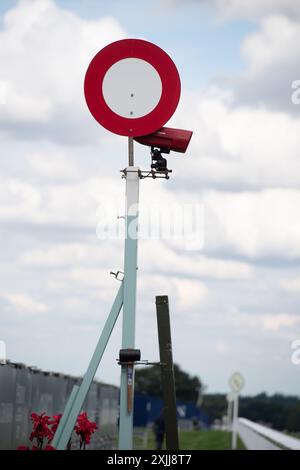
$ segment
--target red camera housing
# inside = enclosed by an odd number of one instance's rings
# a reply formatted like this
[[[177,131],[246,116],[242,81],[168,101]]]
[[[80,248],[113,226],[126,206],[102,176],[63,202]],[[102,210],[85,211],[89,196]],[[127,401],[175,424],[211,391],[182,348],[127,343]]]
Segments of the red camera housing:
[[[148,135],[135,137],[133,139],[141,144],[146,145],[152,147],[156,147],[166,151],[167,154],[169,151],[173,151],[181,153],[185,153],[191,139],[193,132],[188,130],[176,129],[166,127],[162,127],[162,128],[155,132]]]

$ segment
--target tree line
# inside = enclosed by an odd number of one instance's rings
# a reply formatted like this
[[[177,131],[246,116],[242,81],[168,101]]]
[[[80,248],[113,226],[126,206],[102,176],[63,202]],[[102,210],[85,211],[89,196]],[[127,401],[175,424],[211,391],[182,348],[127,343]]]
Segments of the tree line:
[[[300,432],[300,399],[296,396],[288,396],[280,394],[268,395],[265,393],[261,393],[255,396],[241,396],[239,402],[239,416],[243,417],[261,424],[269,426],[280,431],[296,432]],[[213,422],[216,419],[221,419],[227,412],[227,404],[226,395],[222,394],[208,394],[204,397],[202,409],[206,411]]]
[[[239,403],[239,416],[247,418],[258,423],[264,424],[280,431],[296,432],[300,432],[300,399],[296,396],[288,396],[281,394],[268,395],[265,393],[261,393],[255,396],[241,396]],[[198,376],[192,376],[184,371],[176,364],[174,364],[174,369],[176,392],[177,399],[196,404],[203,390],[203,386]],[[162,397],[161,379],[161,369],[157,366],[136,369],[135,380],[135,391],[142,393],[146,393],[152,396]],[[225,394],[205,394],[201,402],[201,409],[206,412],[212,424],[216,419],[221,420],[223,416],[227,416],[227,402]]]

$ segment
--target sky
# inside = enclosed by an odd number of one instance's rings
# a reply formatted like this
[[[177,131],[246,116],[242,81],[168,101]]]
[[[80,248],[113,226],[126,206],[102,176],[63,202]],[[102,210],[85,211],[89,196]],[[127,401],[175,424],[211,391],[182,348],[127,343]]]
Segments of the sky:
[[[201,242],[191,247],[185,238],[143,237],[139,243],[136,346],[141,349],[143,359],[158,361],[158,347],[155,304],[155,295],[169,295],[174,359],[184,370],[199,377],[207,386],[207,392],[228,392],[230,374],[239,370],[245,378],[244,394],[281,392],[300,395],[300,366],[292,363],[293,341],[300,339],[300,158],[300,101],[295,80],[300,80],[300,10],[295,0],[186,0],[112,1],[90,0],[2,0],[0,4],[0,238],[0,305],[1,319],[0,340],[6,343],[7,356],[10,360],[75,375],[83,375],[120,284],[109,272],[123,268],[123,239],[101,235],[101,227],[106,223],[121,230],[125,186],[119,172],[126,165],[127,140],[103,129],[88,112],[83,93],[84,75],[90,61],[105,45],[123,38],[141,38],[157,44],[171,56],[180,73],[182,90],[180,104],[167,126],[193,130],[194,134],[186,155],[170,155],[167,160],[173,172],[170,180],[141,180],[141,231],[145,226],[149,211],[158,212],[163,208],[201,207]],[[116,361],[121,344],[121,317],[113,333],[97,373],[97,378],[107,383],[119,384],[120,369]],[[135,144],[136,164],[146,170],[150,165],[148,148]]]

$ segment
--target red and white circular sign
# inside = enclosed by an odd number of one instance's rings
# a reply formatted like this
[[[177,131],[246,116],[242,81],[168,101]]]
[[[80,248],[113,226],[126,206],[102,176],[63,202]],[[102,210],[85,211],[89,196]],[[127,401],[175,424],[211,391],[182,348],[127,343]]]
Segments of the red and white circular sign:
[[[89,109],[94,118],[104,127],[115,134],[134,137],[149,134],[161,128],[170,118],[176,110],[180,96],[180,79],[176,66],[169,56],[160,48],[152,43],[138,39],[124,39],[110,44],[97,53],[91,62],[87,70],[84,83],[85,98]]]

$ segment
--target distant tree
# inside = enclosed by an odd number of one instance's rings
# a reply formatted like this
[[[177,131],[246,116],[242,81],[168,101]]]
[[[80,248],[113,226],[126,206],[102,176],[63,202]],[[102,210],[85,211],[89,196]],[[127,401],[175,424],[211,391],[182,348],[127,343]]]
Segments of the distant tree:
[[[159,366],[154,366],[135,370],[135,391],[142,393],[146,393],[153,396],[162,397],[161,370]],[[176,364],[174,364],[174,371],[176,391],[176,395],[178,400],[196,403],[198,396],[199,390],[201,390],[201,382],[197,376],[192,376],[185,372]]]
[[[291,407],[288,411],[288,413],[284,429],[288,431],[296,432],[300,433],[300,402],[297,402],[299,403]]]
[[[141,393],[148,394],[157,397],[162,397],[161,371],[160,366],[149,366],[145,368],[139,368],[135,370],[135,391]]]
[[[262,393],[253,397],[242,397],[240,401],[240,415],[249,419],[272,427],[278,430],[286,430],[297,431],[297,416],[300,404],[299,398],[294,396],[286,396],[279,394],[274,394],[273,396],[269,396],[264,393]]]
[[[241,396],[239,402],[239,416],[274,428],[280,431],[300,432],[300,398],[293,396],[286,396],[279,394],[269,396],[265,393],[261,393],[255,396]],[[227,405],[226,396],[222,394],[206,394],[203,404],[202,409],[206,411],[212,422],[216,419],[221,419],[227,412]]]
[[[239,400],[239,416],[244,417],[256,422],[264,424],[280,431],[296,432],[300,432],[300,399],[296,396],[286,396],[278,393],[270,396],[265,393],[261,393],[255,396],[241,396]],[[177,399],[184,401],[196,403],[202,384],[198,377],[190,375],[182,370],[178,365],[174,364],[174,368]],[[154,366],[136,370],[136,391],[158,397],[162,397],[161,374],[161,370],[159,366]],[[225,394],[205,394],[201,407],[207,414],[212,422],[216,419],[220,419],[227,414],[227,402]]]
[[[206,394],[204,398],[203,403],[201,408],[206,412],[212,422],[217,419],[221,419],[227,412],[227,405],[226,396],[223,394]]]

